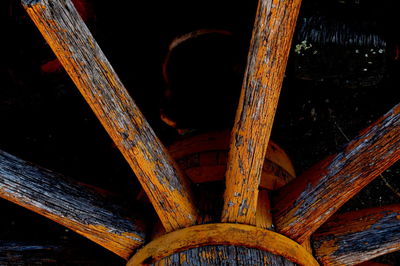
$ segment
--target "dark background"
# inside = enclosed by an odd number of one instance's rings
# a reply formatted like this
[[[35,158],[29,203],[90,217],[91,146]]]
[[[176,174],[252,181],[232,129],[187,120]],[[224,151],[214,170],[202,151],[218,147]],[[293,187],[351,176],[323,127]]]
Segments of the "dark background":
[[[102,2],[88,1],[87,24],[123,82],[162,141],[167,144],[181,137],[177,130],[166,125],[160,119],[161,108],[182,128],[194,133],[231,126],[240,87],[257,1],[201,1],[112,1]],[[285,149],[293,161],[296,171],[300,173],[328,155],[336,152],[359,132],[399,102],[399,27],[398,18],[399,4],[394,0],[377,1],[357,0],[303,0],[299,26],[305,18],[318,17],[330,25],[348,25],[341,28],[330,29],[321,41],[312,43],[312,48],[296,53],[295,49],[311,32],[300,34],[300,27],[296,32],[272,134],[272,139]],[[7,0],[0,3],[2,38],[3,47],[0,63],[0,149],[83,182],[101,187],[118,194],[125,204],[133,205],[140,188],[132,172],[77,90],[63,70],[48,71],[43,65],[55,59],[51,51],[18,2]],[[123,261],[113,254],[56,224],[13,204],[0,200],[0,240],[67,242],[96,254],[99,265],[123,265]],[[345,205],[340,211],[400,203],[400,168],[398,164],[383,173],[384,179],[379,177]],[[222,29],[232,32],[232,37],[200,38],[192,43],[184,44],[177,51],[169,69],[173,81],[174,99],[165,99],[164,94],[166,87],[162,77],[162,63],[167,53],[169,43],[178,36],[199,29]],[[364,43],[353,45],[346,40],[362,33],[378,37],[382,42],[377,45],[365,39]],[[400,266],[400,255],[393,253],[377,260]],[[329,42],[332,31],[349,38]],[[318,23],[308,27],[318,29]]]

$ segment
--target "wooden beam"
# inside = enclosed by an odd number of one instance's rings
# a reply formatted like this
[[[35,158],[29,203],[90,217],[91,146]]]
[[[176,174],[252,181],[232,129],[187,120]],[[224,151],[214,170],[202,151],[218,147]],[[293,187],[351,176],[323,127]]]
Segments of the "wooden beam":
[[[302,243],[340,207],[365,186],[400,158],[400,103],[373,124],[362,132],[339,153],[327,158],[281,189],[273,201],[273,208],[276,212],[274,216],[277,230],[290,238]]]
[[[324,265],[353,265],[364,262],[379,256],[396,251],[400,250],[400,205],[393,205],[384,207],[374,208],[333,215],[313,236],[313,243],[314,253],[317,259]]]
[[[256,216],[258,189],[265,155],[276,110],[294,30],[300,6],[301,0],[259,0],[244,80],[235,122],[231,136],[231,141],[226,178],[226,190],[224,196],[224,206],[222,216],[222,222],[235,222],[249,224],[255,224]]]
[[[70,0],[38,0],[34,1],[22,0],[23,6],[42,34],[82,94],[137,176],[167,231],[173,230],[194,224],[197,217],[197,211],[193,204],[189,185],[149,125],[132,99],[74,7]]]
[[[53,172],[20,159],[3,151],[0,151],[0,197],[31,210],[52,220],[82,235],[122,257],[126,259],[131,255],[136,248],[144,243],[145,234],[143,225],[140,221],[127,218],[123,210],[115,204],[111,203],[109,199],[89,188]]]

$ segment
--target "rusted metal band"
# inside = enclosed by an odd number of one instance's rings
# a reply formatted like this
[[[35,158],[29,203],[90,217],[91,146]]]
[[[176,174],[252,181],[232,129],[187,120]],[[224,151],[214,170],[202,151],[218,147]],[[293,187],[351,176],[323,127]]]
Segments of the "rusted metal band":
[[[297,264],[310,266],[319,265],[313,256],[304,248],[292,240],[284,236],[274,232],[247,225],[239,224],[219,223],[217,224],[207,224],[194,226],[175,231],[157,238],[138,251],[129,261],[127,266],[146,265],[157,261],[170,255],[186,250],[203,246],[216,245],[232,245],[253,248],[269,252],[273,254],[281,256]]]

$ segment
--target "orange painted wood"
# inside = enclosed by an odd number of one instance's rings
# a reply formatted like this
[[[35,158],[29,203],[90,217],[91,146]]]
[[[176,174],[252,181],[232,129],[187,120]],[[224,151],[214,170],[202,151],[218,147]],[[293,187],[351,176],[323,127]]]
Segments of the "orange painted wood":
[[[181,173],[178,169],[128,93],[77,12],[70,0],[51,0],[34,1],[22,0],[24,7],[82,94],[137,176],[167,231],[173,230],[195,224],[197,212],[192,200],[189,186]]]
[[[137,220],[127,218],[127,213],[108,198],[92,189],[60,175],[22,160],[0,150],[0,197],[10,201],[46,217],[82,235],[122,257],[128,259],[136,248],[144,244],[145,236],[143,223]]]
[[[152,241],[137,252],[128,263],[127,266],[150,264],[163,258],[181,251],[204,246],[213,245],[229,245],[242,246],[267,251],[273,254],[281,256],[300,265],[306,265],[308,266],[319,265],[312,255],[301,246],[295,242],[281,235],[271,231],[262,229],[252,226],[240,224],[228,224],[219,223],[215,224],[207,224],[194,226],[175,231],[160,237]]]
[[[399,104],[362,132],[340,152],[327,158],[278,191],[273,201],[274,217],[275,224],[279,232],[298,242],[303,242],[314,232],[347,201],[375,178],[400,158],[400,105]]]
[[[313,241],[314,253],[317,259],[324,265],[353,265],[364,262],[385,254],[400,250],[400,205],[390,205],[392,206],[381,207],[349,212],[341,214],[335,214],[320,228],[316,232],[313,236]]]
[[[232,133],[226,178],[226,190],[224,196],[224,206],[222,216],[222,222],[236,222],[248,224],[255,224],[258,190],[262,169],[282,83],[284,75],[292,38],[300,6],[301,0],[259,0],[247,64],[240,100]]]

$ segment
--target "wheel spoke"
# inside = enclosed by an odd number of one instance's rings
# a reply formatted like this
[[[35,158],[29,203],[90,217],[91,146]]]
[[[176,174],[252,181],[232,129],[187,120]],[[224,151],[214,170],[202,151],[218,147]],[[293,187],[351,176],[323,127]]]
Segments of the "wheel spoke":
[[[393,205],[391,206],[374,208],[333,215],[313,236],[313,243],[315,254],[319,261],[325,265],[352,265],[364,262],[378,256],[400,250],[400,205]]]
[[[362,132],[339,153],[327,158],[309,170],[280,190],[273,201],[273,209],[277,211],[274,216],[278,231],[291,238],[301,243],[306,239],[340,207],[376,177],[400,158],[400,105],[398,105]]]
[[[197,217],[197,211],[193,204],[189,186],[178,169],[128,93],[74,7],[70,0],[50,0],[34,1],[22,0],[24,7],[84,97],[135,173],[159,216],[166,230],[169,231],[194,224]]]
[[[278,101],[292,38],[297,18],[301,0],[291,0],[287,1],[275,0],[259,0],[252,40],[250,46],[246,72],[244,78],[240,100],[231,137],[231,142],[226,179],[226,189],[224,197],[224,205],[222,217],[222,222],[237,222],[249,224],[255,224],[255,220],[257,205],[258,190],[262,168]]]
[[[106,197],[89,188],[53,172],[39,167],[15,157],[0,150],[0,197],[24,207],[48,218],[84,236],[110,250],[120,256],[126,259],[131,255],[136,248],[144,243],[144,229],[141,222],[126,218],[123,209],[112,203]]]

